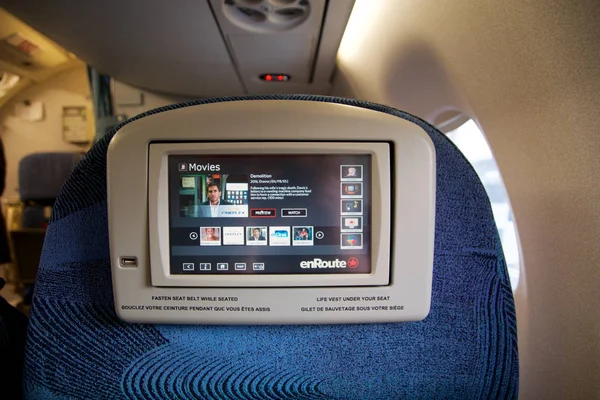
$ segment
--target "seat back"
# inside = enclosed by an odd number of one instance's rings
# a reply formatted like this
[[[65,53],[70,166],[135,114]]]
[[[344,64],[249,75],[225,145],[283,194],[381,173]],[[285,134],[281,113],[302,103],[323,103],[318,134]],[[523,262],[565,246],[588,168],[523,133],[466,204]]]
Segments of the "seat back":
[[[106,195],[106,152],[114,131],[100,141],[83,159],[70,177],[56,203],[47,235],[33,303],[26,355],[25,398],[181,398],[247,399],[286,398],[310,399],[489,398],[515,398],[518,390],[518,360],[515,311],[509,279],[489,200],[474,170],[454,145],[431,125],[409,114],[387,107],[360,101],[328,97],[275,95],[201,100],[153,110],[134,119],[160,112],[218,102],[267,99],[330,102],[387,113],[414,123],[430,135],[437,152],[437,192],[434,265],[431,310],[429,316],[421,322],[358,325],[262,326],[208,326],[144,325],[123,323],[115,314],[111,282]]]
[[[46,230],[42,228],[25,228],[11,231],[10,234],[15,261],[18,269],[18,279],[23,284],[32,284],[35,282],[41,257]]]
[[[81,158],[81,153],[57,152],[53,153],[37,153],[26,156],[19,162],[19,190],[21,201],[23,205],[20,228],[11,230],[10,234],[15,260],[19,273],[19,278],[22,283],[30,284],[35,281],[39,263],[46,229],[50,214],[50,208],[58,196],[60,190]]]
[[[79,153],[63,152],[55,152],[51,153],[39,153],[31,154],[23,158],[19,164],[19,192],[21,200],[26,203],[31,202],[38,204],[53,204],[66,180],[76,166],[82,155]]]

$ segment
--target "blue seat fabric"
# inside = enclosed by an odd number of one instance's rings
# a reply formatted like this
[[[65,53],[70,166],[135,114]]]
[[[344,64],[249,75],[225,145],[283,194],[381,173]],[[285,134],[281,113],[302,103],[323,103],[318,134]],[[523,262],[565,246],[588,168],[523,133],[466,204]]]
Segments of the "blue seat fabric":
[[[19,164],[19,189],[20,197],[23,202],[33,201],[42,204],[52,204],[58,195],[61,188],[66,180],[78,163],[81,158],[81,153],[59,152],[53,153],[37,153],[31,154],[23,158]]]
[[[294,100],[337,103],[379,111],[413,122],[429,134],[437,151],[437,193],[434,268],[431,312],[425,320],[413,323],[301,326],[189,326],[128,324],[119,320],[114,311],[110,268],[106,192],[106,151],[115,130],[96,144],[75,169],[57,199],[47,234],[33,301],[26,351],[24,392],[27,399],[396,399],[411,398],[499,399],[516,398],[518,389],[518,356],[514,303],[507,270],[488,198],[474,170],[455,146],[431,125],[409,114],[384,106],[356,100],[308,95],[270,95],[199,100],[150,111],[132,119],[180,108],[218,102],[269,100]]]

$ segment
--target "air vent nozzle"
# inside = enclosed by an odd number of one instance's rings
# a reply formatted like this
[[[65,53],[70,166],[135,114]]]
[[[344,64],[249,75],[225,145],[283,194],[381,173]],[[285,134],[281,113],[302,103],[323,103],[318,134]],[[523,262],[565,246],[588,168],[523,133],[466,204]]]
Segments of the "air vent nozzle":
[[[223,13],[228,20],[240,28],[253,32],[270,33],[290,30],[300,25],[308,19],[311,10],[309,0],[223,0]]]

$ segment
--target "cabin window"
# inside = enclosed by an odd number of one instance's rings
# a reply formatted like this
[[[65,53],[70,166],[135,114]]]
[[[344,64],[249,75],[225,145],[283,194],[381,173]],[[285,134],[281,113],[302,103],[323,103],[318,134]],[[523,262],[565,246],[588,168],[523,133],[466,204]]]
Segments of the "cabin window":
[[[490,199],[495,220],[498,229],[508,268],[512,289],[516,288],[519,280],[520,250],[511,207],[503,181],[497,165],[490,148],[482,132],[472,119],[465,123],[447,134],[447,135],[461,151],[473,166],[484,186]]]

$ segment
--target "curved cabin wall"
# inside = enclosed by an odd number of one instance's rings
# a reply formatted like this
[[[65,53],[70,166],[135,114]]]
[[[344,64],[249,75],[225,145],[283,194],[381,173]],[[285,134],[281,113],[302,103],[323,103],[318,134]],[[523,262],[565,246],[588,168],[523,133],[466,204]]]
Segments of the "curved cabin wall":
[[[439,114],[455,109],[461,110],[477,121],[486,135],[505,181],[514,212],[523,251],[523,271],[516,292],[521,373],[520,394],[523,399],[597,398],[600,393],[600,164],[600,69],[600,29],[597,21],[600,5],[596,0],[542,2],[530,0],[497,2],[474,0],[433,2],[386,1],[384,8],[376,2],[358,0],[338,56],[339,67],[334,93],[392,105],[433,121]]]

